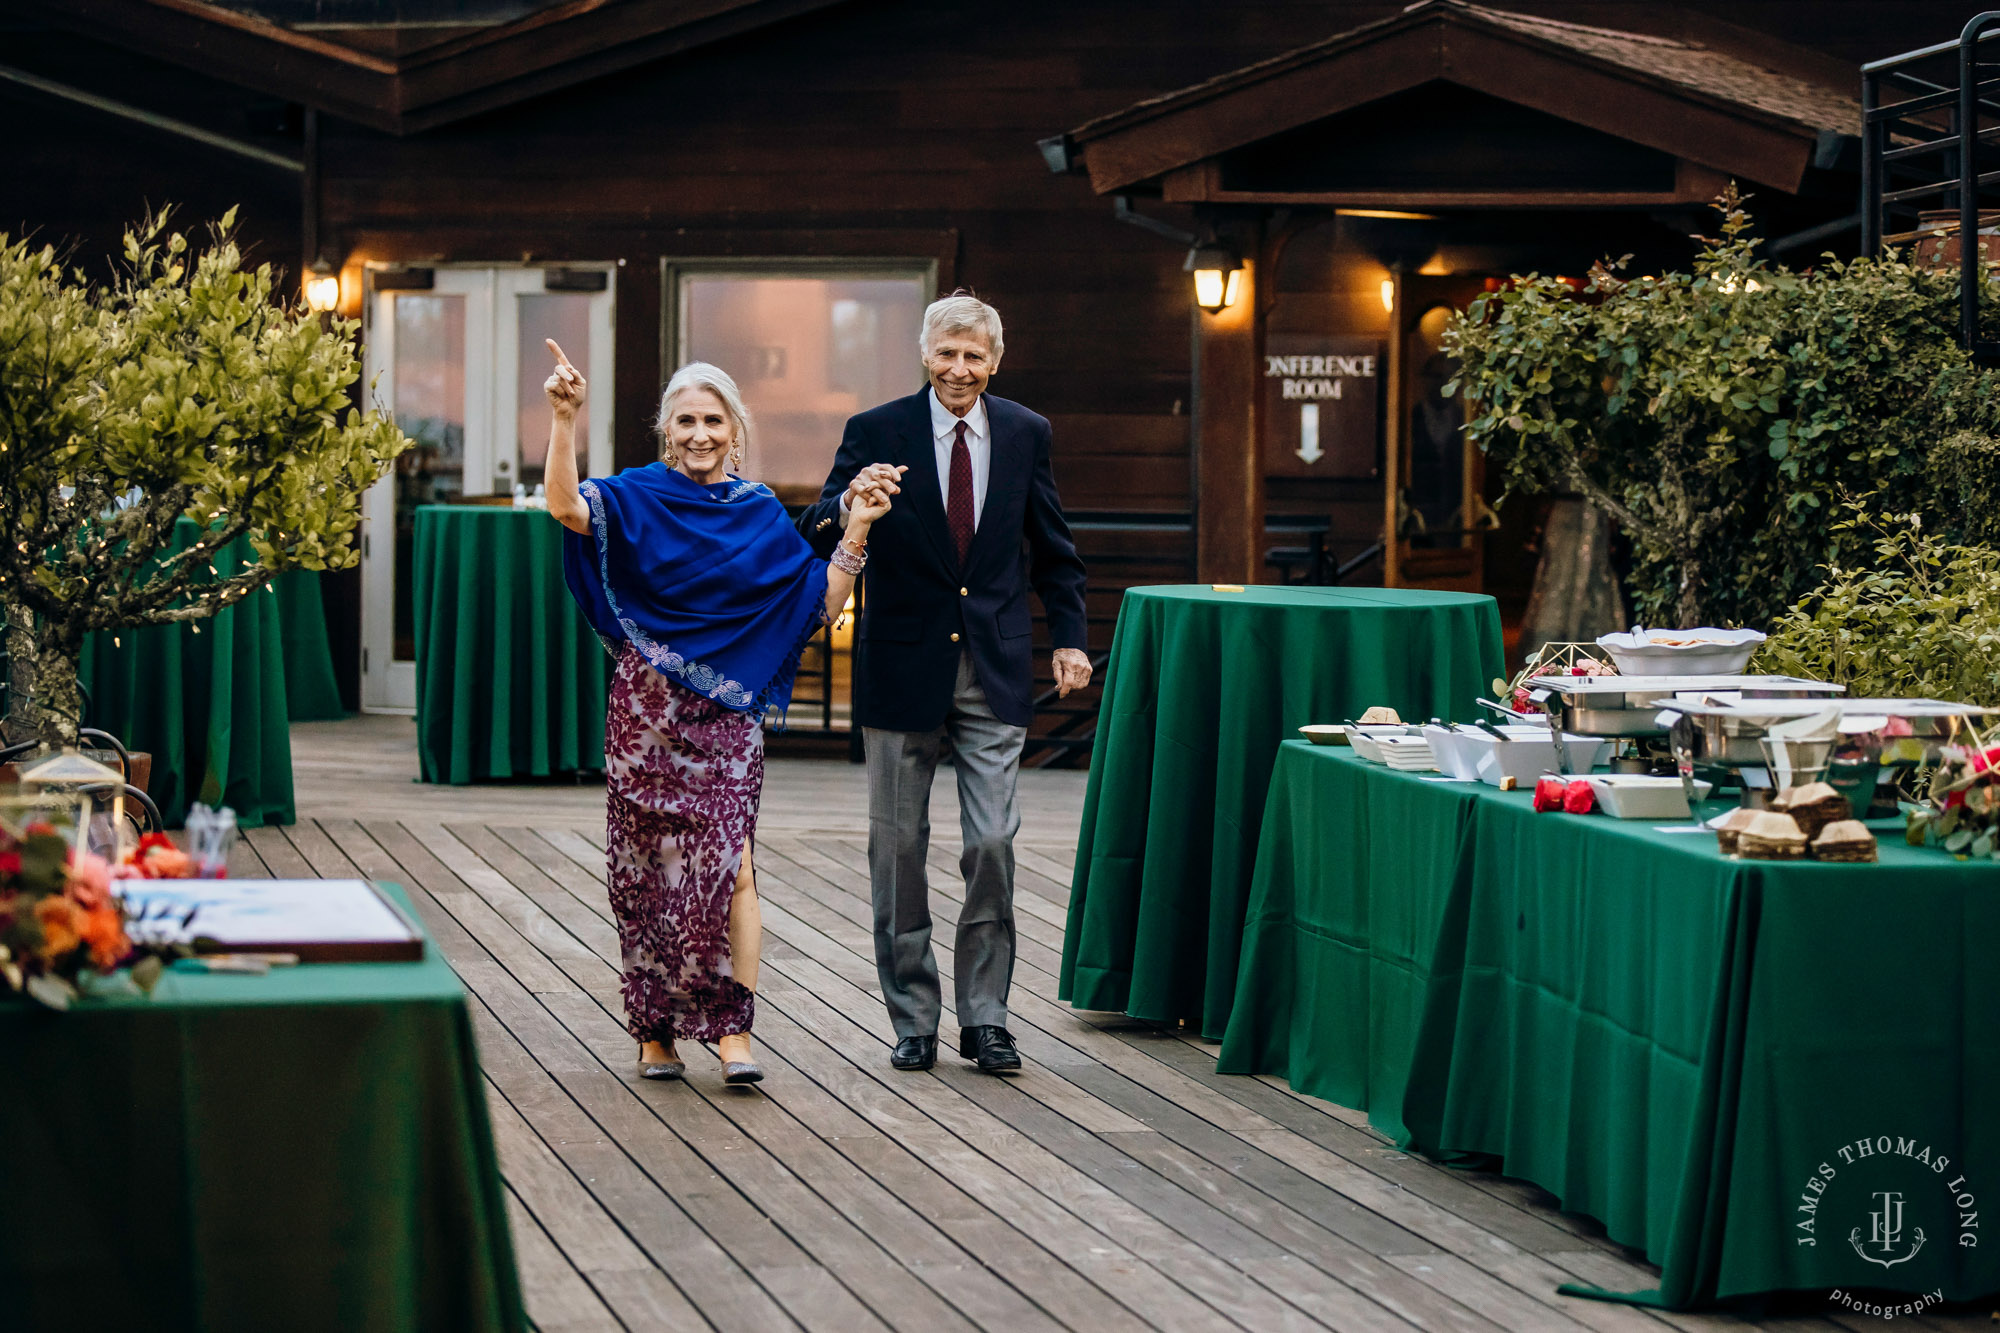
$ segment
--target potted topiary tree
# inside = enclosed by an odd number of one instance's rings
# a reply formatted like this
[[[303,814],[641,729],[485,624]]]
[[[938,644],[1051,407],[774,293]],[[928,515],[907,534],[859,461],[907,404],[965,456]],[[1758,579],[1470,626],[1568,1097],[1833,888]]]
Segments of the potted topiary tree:
[[[91,631],[201,620],[255,592],[284,570],[342,568],[355,562],[360,498],[409,442],[390,420],[354,407],[349,391],[358,376],[353,321],[321,318],[275,296],[271,266],[245,269],[230,210],[199,251],[160,213],[129,232],[114,278],[97,284],[65,266],[54,248],[0,234],[0,496],[0,606],[5,610],[9,684],[8,738],[73,744],[81,720],[77,663]],[[213,555],[246,533],[259,563],[227,578],[212,574]],[[198,539],[174,551],[174,526],[185,515],[200,527]]]

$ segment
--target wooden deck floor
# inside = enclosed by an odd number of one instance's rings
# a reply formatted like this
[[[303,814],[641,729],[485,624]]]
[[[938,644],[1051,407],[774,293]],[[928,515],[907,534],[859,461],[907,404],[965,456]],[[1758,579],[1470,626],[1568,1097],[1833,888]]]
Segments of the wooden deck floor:
[[[711,1051],[691,1049],[686,1083],[641,1082],[619,1004],[616,943],[603,888],[601,788],[410,788],[397,741],[408,722],[364,719],[300,729],[301,823],[248,834],[239,873],[384,877],[408,887],[431,933],[470,991],[530,1315],[540,1330],[1086,1330],[1686,1330],[1759,1326],[1732,1317],[1671,1315],[1556,1296],[1562,1281],[1644,1288],[1655,1275],[1531,1185],[1450,1169],[1393,1150],[1353,1112],[1292,1093],[1278,1080],[1215,1076],[1213,1046],[1110,1015],[1071,1012],[1054,994],[1082,775],[1024,774],[1013,1026],[1028,1065],[1019,1079],[993,1079],[948,1056],[929,1074],[896,1074],[885,1063],[892,1033],[874,987],[858,770],[842,764],[773,763],[757,860],[766,939],[755,1042],[768,1079],[756,1089],[724,1089]],[[944,973],[957,909],[956,830],[945,773],[934,818],[933,891]],[[1872,1330],[1878,1321],[1805,1312],[1762,1328]],[[1916,1328],[1990,1327],[1984,1317],[1909,1319]]]

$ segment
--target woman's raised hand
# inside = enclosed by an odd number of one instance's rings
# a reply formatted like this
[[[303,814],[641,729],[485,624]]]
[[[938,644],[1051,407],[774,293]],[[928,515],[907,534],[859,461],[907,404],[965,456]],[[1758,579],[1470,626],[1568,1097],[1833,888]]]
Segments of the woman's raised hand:
[[[573,417],[586,401],[587,382],[571,363],[561,347],[550,337],[544,340],[556,359],[556,366],[543,387],[555,413]]]
[[[858,520],[865,524],[871,524],[884,516],[891,510],[891,500],[887,493],[879,488],[870,488],[859,493],[850,504],[849,513],[851,521]]]

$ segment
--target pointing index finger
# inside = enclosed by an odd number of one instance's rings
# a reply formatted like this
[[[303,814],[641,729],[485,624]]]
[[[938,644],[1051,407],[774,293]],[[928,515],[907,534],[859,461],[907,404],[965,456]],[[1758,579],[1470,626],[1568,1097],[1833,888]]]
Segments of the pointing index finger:
[[[560,364],[573,370],[573,366],[569,359],[553,338],[545,338],[545,342]]]

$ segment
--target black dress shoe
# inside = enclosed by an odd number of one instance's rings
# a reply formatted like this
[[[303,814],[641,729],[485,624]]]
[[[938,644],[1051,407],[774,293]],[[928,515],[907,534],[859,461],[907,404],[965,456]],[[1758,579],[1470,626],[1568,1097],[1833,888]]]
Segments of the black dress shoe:
[[[936,1053],[936,1035],[905,1036],[897,1044],[892,1052],[890,1063],[896,1070],[915,1071],[926,1070],[933,1066]]]
[[[1005,1028],[995,1025],[978,1025],[961,1029],[959,1054],[964,1058],[975,1060],[980,1071],[994,1073],[1020,1070],[1022,1062],[1013,1039]]]

